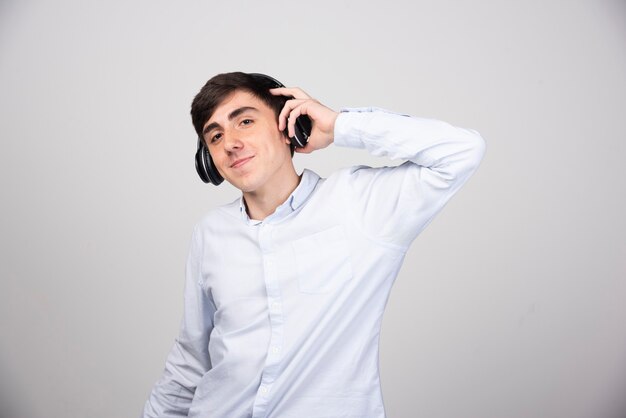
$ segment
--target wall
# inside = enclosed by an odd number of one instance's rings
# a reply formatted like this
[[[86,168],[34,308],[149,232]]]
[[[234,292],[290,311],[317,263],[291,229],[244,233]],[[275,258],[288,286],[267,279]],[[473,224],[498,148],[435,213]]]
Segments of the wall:
[[[487,143],[487,154],[478,172],[415,242],[392,292],[383,324],[380,359],[384,399],[389,417],[519,417],[616,418],[626,415],[622,397],[626,387],[626,231],[624,110],[626,106],[626,8],[623,1],[538,1],[516,2],[330,1],[302,2],[186,1],[3,1],[0,5],[0,164],[2,261],[0,265],[0,416],[39,418],[138,416],[176,334],[182,310],[183,270],[192,227],[205,211],[238,195],[230,186],[210,187],[197,180],[192,161],[196,142],[188,113],[191,99],[210,75],[233,70],[270,73],[288,85],[297,85],[332,107],[374,105],[415,115],[436,118],[480,131]],[[309,156],[295,156],[298,168],[310,167],[324,175],[349,164],[388,164],[358,151],[331,148]]]

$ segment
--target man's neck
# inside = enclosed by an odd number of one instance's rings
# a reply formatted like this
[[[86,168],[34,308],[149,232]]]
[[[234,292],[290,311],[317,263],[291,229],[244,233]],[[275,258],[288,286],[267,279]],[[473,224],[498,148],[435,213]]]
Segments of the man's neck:
[[[288,197],[292,194],[299,184],[301,177],[296,174],[294,169],[287,176],[281,178],[274,184],[267,184],[261,189],[250,192],[243,192],[243,196],[250,219],[261,220],[274,213],[277,208],[286,201]]]

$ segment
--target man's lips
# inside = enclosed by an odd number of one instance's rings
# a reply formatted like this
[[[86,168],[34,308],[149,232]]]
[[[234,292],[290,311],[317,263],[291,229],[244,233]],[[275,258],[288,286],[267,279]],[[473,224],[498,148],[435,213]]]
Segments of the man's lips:
[[[238,168],[245,164],[246,163],[255,156],[250,156],[248,157],[247,157],[239,159],[232,163],[230,167],[233,168]]]

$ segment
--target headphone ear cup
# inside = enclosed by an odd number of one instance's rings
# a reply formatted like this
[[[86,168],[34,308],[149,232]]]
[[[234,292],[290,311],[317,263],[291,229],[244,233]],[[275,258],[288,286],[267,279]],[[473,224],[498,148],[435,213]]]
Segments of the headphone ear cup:
[[[211,156],[201,138],[198,138],[198,147],[195,158],[196,171],[204,183],[211,183],[217,186],[223,182],[223,178],[215,166]]]
[[[300,115],[296,120],[294,127],[294,136],[290,138],[287,127],[283,132],[286,137],[289,138],[291,146],[294,147],[301,148],[305,147],[308,142],[312,127],[312,124],[308,116],[304,115]]]
[[[203,146],[204,150],[203,156],[206,161],[207,170],[207,174],[208,174],[212,184],[216,185],[216,186],[222,183],[224,179],[215,166],[211,156],[207,148]]]
[[[290,138],[292,144],[297,147],[301,148],[305,147],[308,141],[312,129],[312,125],[311,121],[309,117],[305,115],[300,115],[296,120],[294,127],[294,137]]]

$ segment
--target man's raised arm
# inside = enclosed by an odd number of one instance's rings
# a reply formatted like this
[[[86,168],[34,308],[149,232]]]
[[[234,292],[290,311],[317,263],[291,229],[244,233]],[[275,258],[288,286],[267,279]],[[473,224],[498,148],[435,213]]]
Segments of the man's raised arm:
[[[443,121],[406,116],[376,108],[345,109],[338,113],[328,108],[298,88],[280,88],[271,90],[273,94],[292,96],[286,103],[279,117],[279,130],[287,127],[291,136],[295,119],[302,114],[308,115],[314,125],[306,148],[295,150],[305,153],[324,148],[331,144],[368,150],[373,155],[408,161],[396,167],[352,167],[346,178],[346,188],[352,191],[346,204],[353,211],[355,220],[375,239],[406,247],[427,225],[476,170],[485,152],[485,142],[475,130],[459,128]]]

